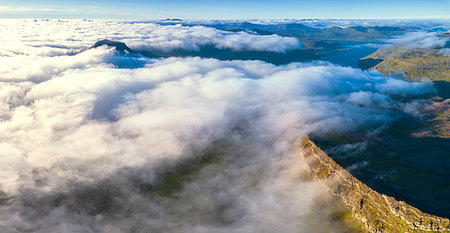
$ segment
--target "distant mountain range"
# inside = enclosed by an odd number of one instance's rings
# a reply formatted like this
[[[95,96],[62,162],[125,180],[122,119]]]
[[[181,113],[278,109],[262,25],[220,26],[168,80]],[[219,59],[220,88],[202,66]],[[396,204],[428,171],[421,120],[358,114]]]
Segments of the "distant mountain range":
[[[390,37],[400,35],[415,28],[409,27],[394,27],[384,26],[366,27],[362,26],[348,27],[341,27],[335,26],[324,29],[309,27],[299,23],[271,24],[257,24],[246,22],[226,23],[204,24],[182,23],[182,21],[173,22],[167,21],[162,21],[159,23],[164,25],[181,24],[188,26],[199,25],[211,27],[222,30],[233,31],[241,30],[246,31],[251,31],[262,35],[277,34],[287,36],[295,36],[319,39],[324,40],[350,41],[367,42],[371,42]]]

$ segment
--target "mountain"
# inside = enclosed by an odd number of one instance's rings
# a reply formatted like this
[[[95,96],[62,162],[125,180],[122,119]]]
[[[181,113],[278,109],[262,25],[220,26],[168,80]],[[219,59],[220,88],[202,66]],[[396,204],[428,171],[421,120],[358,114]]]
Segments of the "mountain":
[[[136,53],[131,49],[130,49],[125,43],[116,41],[106,40],[100,40],[102,41],[98,41],[89,49],[96,48],[103,46],[113,47],[118,51],[122,53],[128,52],[129,53]]]
[[[97,48],[103,46],[112,47],[114,48],[121,53],[127,53],[138,54],[142,55],[146,57],[153,58],[160,57],[148,51],[138,51],[133,50],[126,45],[125,43],[117,41],[105,40],[100,40],[102,41],[97,41],[94,45],[90,47],[90,49]]]
[[[365,69],[375,69],[386,75],[390,75],[399,76],[408,80],[412,80],[417,81],[424,77],[437,81],[450,81],[450,57],[439,54],[440,49],[404,49],[400,48],[386,49],[382,48],[360,60],[360,68]]]
[[[349,172],[340,166],[308,137],[305,137],[302,141],[300,147],[301,154],[307,161],[309,172],[308,176],[312,179],[324,185],[332,196],[344,202],[353,217],[362,223],[368,232],[388,233],[427,232],[450,232],[450,220],[425,213],[403,201],[398,201],[394,198],[377,192],[366,185],[356,178]]]
[[[323,40],[346,41],[371,42],[402,34],[414,28],[402,27],[391,27],[385,26],[365,27],[361,26],[351,27],[341,27],[335,26],[322,29],[309,27],[300,23],[263,24],[256,24],[248,22],[235,22],[231,23],[200,24],[192,23],[183,23],[187,26],[199,25],[216,28],[217,29],[230,31],[241,30],[259,32],[264,32],[264,34],[270,34],[268,33],[290,36],[298,36]],[[176,24],[171,22],[169,23],[161,22],[161,24]]]

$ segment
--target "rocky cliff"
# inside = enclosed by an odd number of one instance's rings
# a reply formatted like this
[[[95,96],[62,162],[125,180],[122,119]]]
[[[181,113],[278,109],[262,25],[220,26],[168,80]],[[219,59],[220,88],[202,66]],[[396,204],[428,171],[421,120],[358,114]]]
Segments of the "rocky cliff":
[[[439,217],[424,213],[418,209],[402,201],[397,201],[392,197],[378,193],[357,179],[335,162],[309,138],[305,137],[302,141],[300,147],[301,154],[307,161],[309,169],[308,173],[312,179],[318,181],[326,186],[332,196],[343,201],[356,219],[362,222],[368,232],[375,232],[379,233],[386,232],[392,233],[401,232],[450,232],[450,223],[449,219]]]

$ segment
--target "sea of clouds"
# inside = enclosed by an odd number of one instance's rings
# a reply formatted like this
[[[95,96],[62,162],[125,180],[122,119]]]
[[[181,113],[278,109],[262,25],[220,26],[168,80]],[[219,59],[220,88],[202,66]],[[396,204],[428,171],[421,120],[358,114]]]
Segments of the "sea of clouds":
[[[417,114],[422,101],[414,99],[433,91],[432,82],[408,82],[383,76],[377,72],[370,72],[324,63],[296,63],[278,66],[259,61],[223,61],[196,57],[184,58],[150,59],[131,54],[121,54],[113,49],[104,47],[86,50],[97,39],[120,39],[131,44],[157,37],[161,39],[159,46],[202,45],[199,38],[188,33],[199,29],[178,26],[168,27],[128,24],[124,27],[118,22],[55,21],[51,22],[17,21],[10,24],[2,22],[0,41],[5,44],[0,49],[0,192],[0,232],[271,232],[341,232],[329,222],[330,214],[325,206],[317,207],[326,194],[319,184],[301,180],[304,165],[297,148],[300,139],[307,134],[373,134],[401,116]],[[164,177],[190,168],[205,157],[213,157],[193,172],[188,172],[179,187],[167,193],[157,191],[167,183]],[[227,45],[231,48],[240,48],[242,42],[216,40],[217,30],[200,28],[213,33],[203,35],[204,43],[218,42],[215,46]],[[232,36],[249,36],[256,41],[264,41],[267,37],[237,33]],[[173,34],[179,34],[176,44],[161,40]]]
[[[124,42],[133,49],[141,50],[169,52],[175,50],[199,51],[203,46],[213,46],[219,49],[230,49],[234,51],[256,51],[283,52],[302,48],[301,41],[291,37],[283,37],[276,35],[267,35],[263,36],[251,34],[244,32],[230,32],[202,26],[160,25],[153,23],[132,23],[125,21],[97,20],[32,20],[3,20],[0,24],[0,38],[3,48],[1,55],[42,55],[47,56],[52,55],[73,54],[81,49],[90,47],[97,41],[107,38],[111,40],[118,40]]]

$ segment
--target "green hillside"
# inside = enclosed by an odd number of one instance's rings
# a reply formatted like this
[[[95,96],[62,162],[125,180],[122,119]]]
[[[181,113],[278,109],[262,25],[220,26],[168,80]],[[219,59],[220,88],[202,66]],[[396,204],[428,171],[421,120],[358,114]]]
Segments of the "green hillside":
[[[439,55],[439,49],[403,49],[396,48],[392,49],[379,49],[372,54],[360,60],[360,64],[369,63],[372,61],[374,66],[369,69],[375,69],[386,75],[393,75],[402,77],[408,80],[412,80],[417,81],[424,77],[428,78],[435,81],[450,81],[450,57]],[[362,66],[361,68],[370,68]]]

